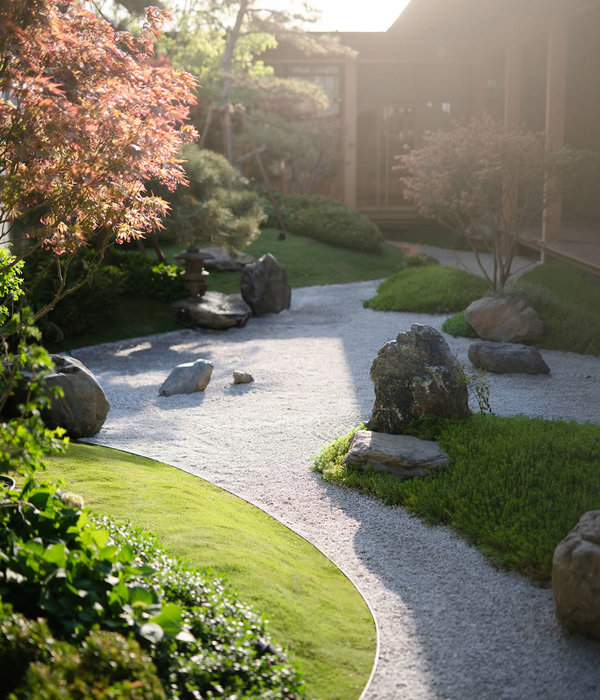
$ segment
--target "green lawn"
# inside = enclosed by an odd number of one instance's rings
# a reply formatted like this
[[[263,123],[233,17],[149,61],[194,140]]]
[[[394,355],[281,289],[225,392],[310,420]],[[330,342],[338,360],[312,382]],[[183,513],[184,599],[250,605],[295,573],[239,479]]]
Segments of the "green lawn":
[[[429,520],[451,525],[465,534],[489,556],[501,565],[516,569],[542,582],[550,581],[552,556],[555,549],[584,512],[600,508],[600,426],[530,418],[475,414],[467,419],[425,422],[420,437],[437,440],[450,457],[447,467],[430,476],[402,481],[390,474],[378,472],[363,473],[347,467],[343,461],[348,449],[350,433],[323,449],[314,467],[329,481],[369,493],[390,504],[399,504]]]
[[[122,452],[85,444],[72,444],[66,454],[50,459],[47,474],[52,479],[63,478],[67,489],[83,496],[87,506],[94,511],[129,520],[156,535],[173,553],[185,557],[192,565],[224,574],[243,599],[253,604],[270,622],[270,628],[276,640],[290,648],[290,658],[301,666],[311,697],[348,699],[358,697],[367,681],[374,661],[376,638],[373,619],[363,599],[344,575],[310,544],[255,507],[203,480],[164,464]]]

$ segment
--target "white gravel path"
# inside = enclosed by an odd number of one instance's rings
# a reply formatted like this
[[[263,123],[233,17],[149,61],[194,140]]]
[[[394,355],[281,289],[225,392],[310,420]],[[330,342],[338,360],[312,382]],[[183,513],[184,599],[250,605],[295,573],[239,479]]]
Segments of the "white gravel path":
[[[388,507],[365,495],[327,485],[308,468],[319,448],[369,416],[374,397],[368,369],[380,346],[416,321],[440,328],[445,317],[402,313],[382,313],[362,308],[362,301],[374,295],[377,282],[294,289],[291,309],[280,314],[251,319],[245,327],[224,332],[187,330],[73,351],[96,375],[111,402],[109,417],[95,442],[162,460],[213,482],[254,503],[315,544],[350,576],[373,609],[380,635],[380,654],[365,699],[503,699],[587,700],[600,697],[600,644],[566,632],[555,621],[551,591],[536,587],[518,575],[496,570],[480,553],[447,528],[428,526],[398,507]],[[600,423],[600,358],[544,350],[544,357],[552,372],[549,376],[500,375],[490,379],[492,409],[500,415],[522,414]],[[212,379],[205,393],[158,398],[158,388],[175,364],[205,357],[215,365]],[[255,384],[232,386],[232,370],[248,371],[255,376]],[[464,362],[469,340],[447,337],[451,349]]]

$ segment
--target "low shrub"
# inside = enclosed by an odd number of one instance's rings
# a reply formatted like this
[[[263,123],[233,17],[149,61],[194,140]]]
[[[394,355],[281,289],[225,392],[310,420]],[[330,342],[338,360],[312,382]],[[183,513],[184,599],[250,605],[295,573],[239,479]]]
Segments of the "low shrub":
[[[175,264],[158,263],[143,253],[114,250],[111,254],[114,265],[124,273],[124,284],[123,293],[138,296],[144,296],[168,303],[187,296],[181,276],[183,272],[183,268]]]
[[[167,553],[155,539],[127,525],[120,525],[107,518],[91,521],[72,498],[61,497],[55,485],[37,485],[29,478],[21,492],[5,495],[0,512],[0,595],[18,613],[31,620],[44,618],[52,635],[60,642],[82,645],[93,626],[134,637],[151,657],[168,698],[207,697],[238,694],[244,697],[302,697],[303,686],[297,669],[288,662],[282,651],[268,640],[265,622],[252,608],[239,600],[220,579],[212,581]],[[44,678],[67,684],[80,673],[77,659],[69,666],[61,656],[57,677],[51,668],[43,642],[39,654],[29,648],[30,661],[25,676],[14,681],[37,689]],[[0,666],[11,662],[15,647],[1,647]],[[88,682],[100,684],[106,693],[106,680],[102,671]],[[146,663],[140,659],[139,674],[150,670]],[[105,643],[104,659],[116,642]],[[87,651],[92,655],[98,647],[88,641]],[[46,638],[39,629],[38,639]]]
[[[393,275],[379,286],[375,297],[365,302],[365,306],[376,310],[387,311],[411,311],[429,313],[442,313],[458,311],[464,308],[473,301],[483,296],[488,290],[488,285],[482,278],[462,270],[433,265],[424,267],[408,268]]]
[[[367,492],[391,504],[400,504],[423,517],[452,525],[464,533],[487,554],[503,565],[514,568],[542,581],[549,581],[554,549],[585,511],[600,508],[600,486],[597,476],[600,466],[600,426],[522,417],[501,417],[491,414],[475,414],[467,419],[441,422],[435,425],[434,436],[450,457],[447,468],[427,477],[401,481],[390,474],[370,472],[364,473],[348,468],[343,462],[350,436],[339,438],[324,449],[313,465],[327,480]],[[426,432],[430,433],[431,425],[425,425]]]
[[[379,252],[384,240],[380,229],[368,218],[346,205],[324,197],[312,195],[285,195],[280,200],[285,222],[290,233],[315,239],[333,246],[368,252]]]
[[[460,311],[445,320],[442,326],[442,330],[450,335],[471,338],[477,338],[478,335],[466,320],[464,311]]]

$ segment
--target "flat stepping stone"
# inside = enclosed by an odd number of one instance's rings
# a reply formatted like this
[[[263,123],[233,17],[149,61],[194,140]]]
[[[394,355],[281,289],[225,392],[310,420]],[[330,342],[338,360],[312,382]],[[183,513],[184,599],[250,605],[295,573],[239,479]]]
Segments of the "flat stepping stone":
[[[176,301],[172,305],[180,320],[186,325],[193,327],[199,327],[217,330],[224,330],[234,327],[243,327],[252,314],[251,308],[245,303],[240,294],[223,294],[219,292],[208,292],[201,297],[192,297]]]
[[[345,461],[346,465],[364,471],[371,468],[375,471],[384,471],[389,472],[402,479],[424,476],[437,470],[447,463],[447,455],[436,442],[422,440],[413,436],[403,435],[396,435],[365,430],[361,430],[354,433]]]

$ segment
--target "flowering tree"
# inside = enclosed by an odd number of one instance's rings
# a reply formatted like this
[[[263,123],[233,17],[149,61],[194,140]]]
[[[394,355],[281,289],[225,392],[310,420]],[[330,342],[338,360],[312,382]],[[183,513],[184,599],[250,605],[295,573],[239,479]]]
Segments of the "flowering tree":
[[[551,151],[546,149],[543,134],[528,133],[523,127],[509,129],[488,115],[455,125],[452,129],[425,134],[423,146],[400,158],[402,168],[407,174],[404,180],[408,196],[414,200],[420,212],[442,223],[465,238],[471,246],[482,271],[494,292],[502,289],[510,276],[513,260],[519,241],[527,227],[539,223],[546,207],[561,197],[573,183],[587,156],[566,147]],[[490,275],[482,263],[477,243],[482,243],[493,255],[493,269]]]
[[[38,249],[49,249],[61,282],[56,297],[36,313],[36,319],[51,309],[61,297],[83,282],[70,287],[67,278],[69,262],[80,248],[94,241],[100,258],[109,243],[136,239],[157,228],[168,207],[163,200],[146,191],[145,183],[152,178],[172,189],[186,180],[178,153],[182,144],[193,140],[196,131],[186,123],[196,81],[189,73],[151,64],[153,44],[168,14],[155,8],[147,8],[143,27],[138,36],[115,31],[112,26],[89,11],[81,0],[0,0],[0,241],[11,239],[15,256],[0,265],[0,274]]]

